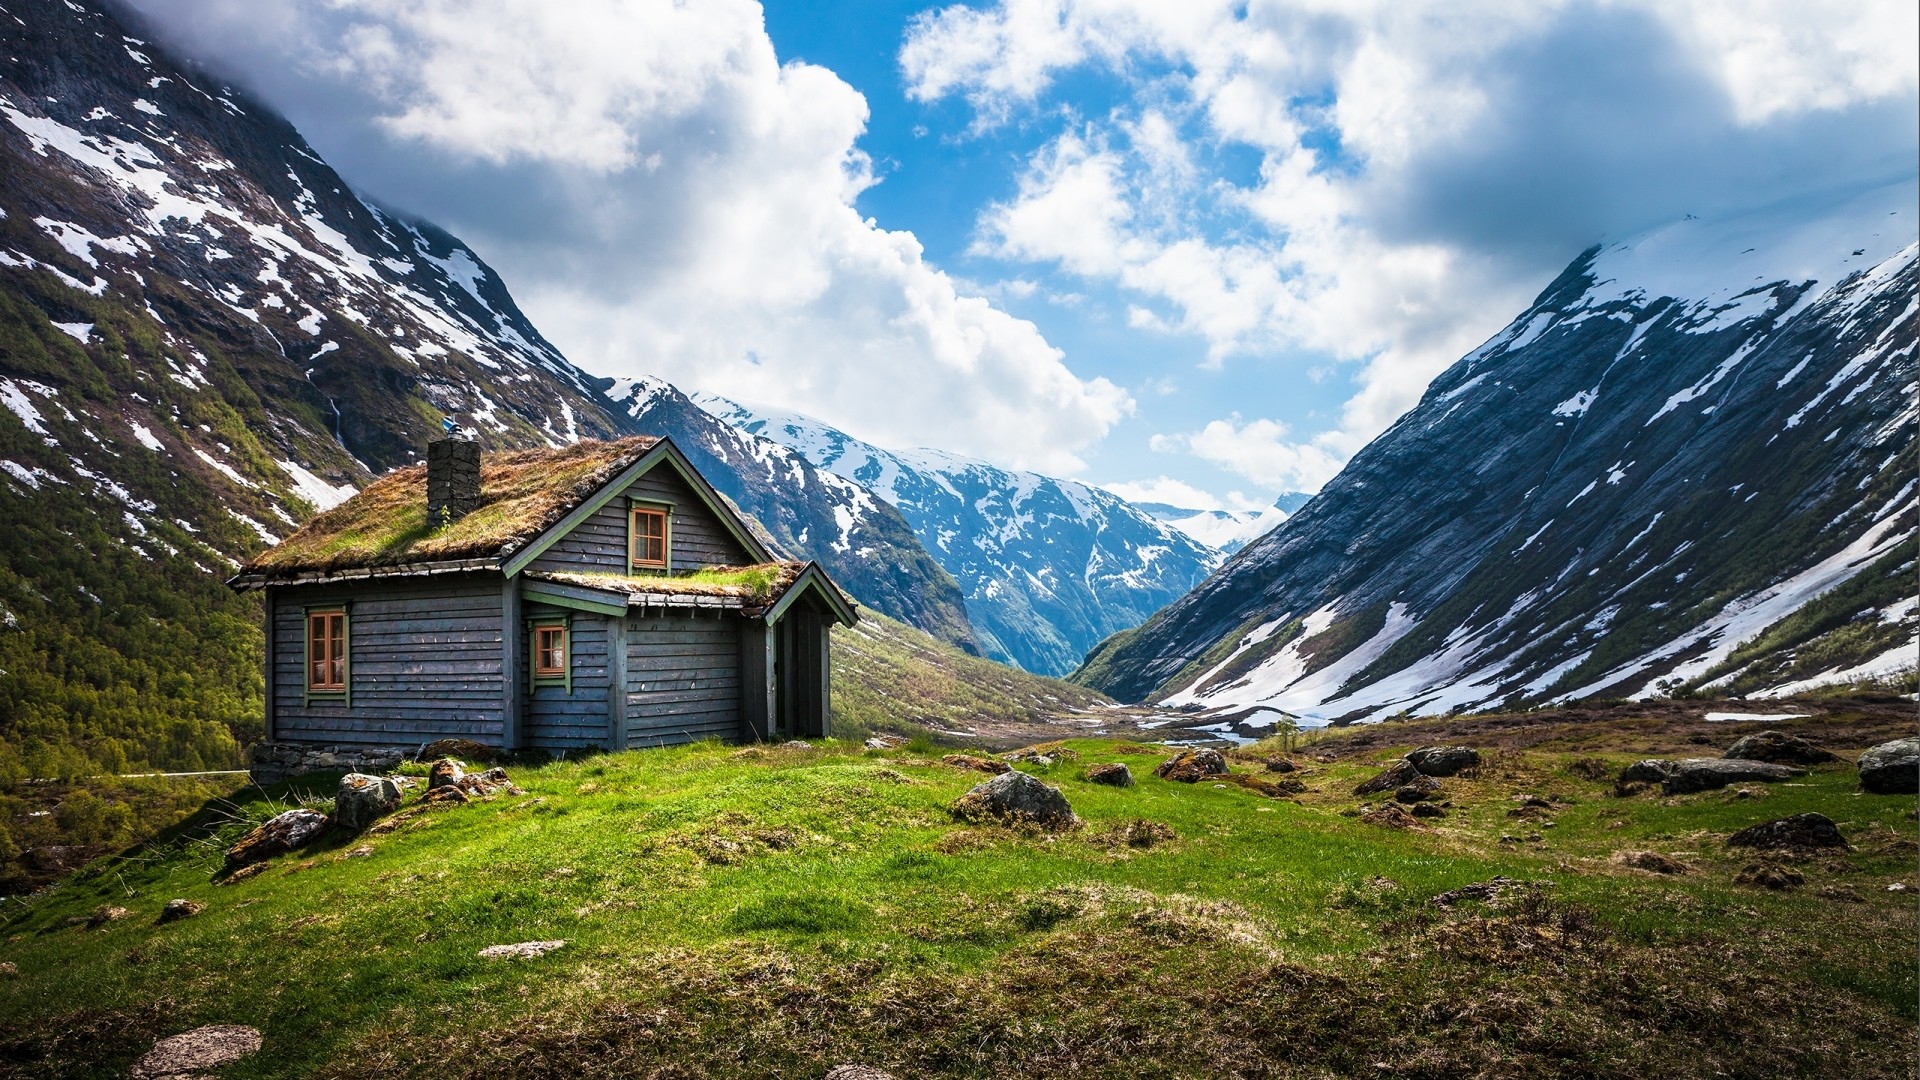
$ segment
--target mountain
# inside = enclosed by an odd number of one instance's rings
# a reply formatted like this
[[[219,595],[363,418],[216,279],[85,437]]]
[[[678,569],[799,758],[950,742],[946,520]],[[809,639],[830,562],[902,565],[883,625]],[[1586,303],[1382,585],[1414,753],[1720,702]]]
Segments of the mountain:
[[[1157,520],[1186,534],[1204,545],[1226,554],[1231,554],[1271,531],[1309,501],[1311,496],[1305,493],[1291,492],[1282,495],[1269,507],[1258,510],[1199,510],[1156,502],[1135,502],[1130,504]]]
[[[913,528],[900,511],[866,487],[815,465],[794,449],[720,421],[672,385],[654,379],[617,379],[608,393],[636,430],[669,433],[703,475],[762,524],[778,547],[806,552],[867,604],[977,656],[981,651],[965,597],[951,576],[922,545]]]
[[[1074,669],[1090,648],[1112,633],[1133,626],[1198,583],[1219,560],[1216,552],[1183,532],[1163,524],[1110,492],[1072,481],[1001,469],[987,463],[932,450],[890,451],[871,445],[810,417],[748,406],[716,396],[695,394],[694,401],[735,427],[792,448],[817,466],[870,489],[900,511],[924,545],[959,584],[983,653],[1033,672],[1061,675]]]
[[[1795,203],[1725,221],[1686,221],[1582,254],[1502,331],[1436,379],[1419,404],[1365,449],[1303,509],[1143,626],[1106,641],[1075,678],[1123,699],[1232,710],[1273,708],[1324,721],[1710,688],[1742,694],[1781,693],[1824,680],[1911,670],[1916,659],[1915,528],[1916,308],[1920,309],[1913,182],[1843,198]]]
[[[818,558],[864,603],[953,642],[970,643],[963,599],[892,507],[780,447],[746,438],[665,388],[649,410],[568,362],[520,312],[500,277],[454,236],[359,198],[286,121],[231,87],[176,62],[105,8],[61,0],[5,0],[0,20],[0,457],[0,778],[141,766],[230,766],[238,737],[258,729],[258,603],[220,585],[234,564],[387,469],[411,460],[451,415],[491,449],[645,432],[670,435],[788,551]],[[858,547],[842,553],[827,539],[847,515],[862,523]]]

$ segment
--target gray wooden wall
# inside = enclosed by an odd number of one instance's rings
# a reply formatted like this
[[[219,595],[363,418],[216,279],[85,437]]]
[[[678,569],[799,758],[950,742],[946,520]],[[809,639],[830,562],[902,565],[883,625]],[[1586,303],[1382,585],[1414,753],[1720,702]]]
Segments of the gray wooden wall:
[[[522,611],[527,619],[570,617],[571,690],[565,685],[533,685],[530,673],[521,684],[530,688],[525,714],[524,744],[530,747],[559,750],[610,746],[609,655],[609,630],[607,617],[527,602]],[[531,655],[531,641],[525,648]]]
[[[740,661],[742,618],[734,613],[711,615],[629,616],[626,625],[627,649],[627,746],[652,746],[693,741],[710,737],[732,740],[742,737]]]
[[[753,558],[727,531],[671,467],[662,463],[632,483],[629,487],[532,562],[529,569],[557,571],[628,573],[628,500],[635,498],[672,503],[669,558],[674,572],[679,573],[717,565],[743,565]]]
[[[503,716],[501,587],[498,575],[452,575],[421,579],[366,582],[346,589],[339,586],[292,586],[276,588],[273,624],[274,739],[365,744],[416,744],[453,736],[497,744]],[[321,699],[303,703],[305,642],[304,608],[336,604],[350,599],[349,654],[352,703]]]

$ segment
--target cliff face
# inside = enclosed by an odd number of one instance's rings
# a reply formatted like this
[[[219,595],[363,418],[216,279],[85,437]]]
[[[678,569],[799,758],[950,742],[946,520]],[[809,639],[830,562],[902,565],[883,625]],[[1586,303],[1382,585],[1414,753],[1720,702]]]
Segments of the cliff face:
[[[1914,655],[1913,568],[1916,296],[1915,187],[1906,183],[1817,209],[1790,207],[1726,222],[1687,222],[1579,256],[1508,328],[1435,380],[1419,405],[1363,451],[1310,503],[1136,632],[1109,639],[1075,678],[1125,699],[1226,707],[1268,706],[1324,720],[1654,691],[1666,686],[1712,684],[1748,693],[1841,674],[1891,670]]]

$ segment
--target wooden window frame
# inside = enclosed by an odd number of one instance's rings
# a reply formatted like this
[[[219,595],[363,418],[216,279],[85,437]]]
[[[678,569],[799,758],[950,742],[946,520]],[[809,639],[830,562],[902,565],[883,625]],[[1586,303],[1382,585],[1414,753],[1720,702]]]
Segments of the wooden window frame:
[[[533,688],[552,686],[563,687],[569,695],[572,691],[572,663],[571,616],[543,616],[526,620],[529,653],[528,664],[529,677]],[[558,669],[541,668],[542,651],[540,647],[540,638],[543,632],[559,631],[562,650],[562,663]]]
[[[671,573],[672,559],[672,528],[673,506],[669,504],[634,500],[629,504],[628,519],[628,567],[633,570],[653,571],[665,574]],[[640,557],[639,545],[641,538],[639,523],[642,515],[657,516],[660,521],[661,558],[657,561],[643,561]]]
[[[303,608],[303,636],[302,659],[304,698],[309,704],[315,701],[339,701],[351,706],[352,667],[351,660],[351,611],[348,603]],[[338,656],[329,655],[317,661],[315,655],[315,623],[338,619]],[[314,679],[316,663],[338,663],[339,682],[316,683]],[[334,641],[334,635],[328,634],[321,640]]]

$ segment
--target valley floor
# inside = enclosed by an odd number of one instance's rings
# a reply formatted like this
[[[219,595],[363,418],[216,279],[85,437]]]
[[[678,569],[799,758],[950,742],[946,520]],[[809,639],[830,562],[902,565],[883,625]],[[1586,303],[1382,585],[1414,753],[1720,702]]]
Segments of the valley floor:
[[[221,1070],[221,1077],[817,1076],[850,1061],[900,1076],[1584,1077],[1701,1076],[1913,1077],[1915,1070],[1916,798],[1859,794],[1850,764],[1818,767],[1801,779],[1691,795],[1616,794],[1614,776],[1642,756],[1715,755],[1741,733],[1781,726],[1851,758],[1870,743],[1912,731],[1911,702],[1824,702],[1816,715],[1779,724],[1705,722],[1703,703],[1390,724],[1232,750],[1230,777],[1184,785],[1152,775],[1168,750],[1105,737],[1073,739],[1029,770],[1065,792],[1084,824],[1060,835],[958,822],[948,806],[984,774],[943,760],[951,751],[922,741],[893,749],[696,746],[509,769],[526,792],[404,810],[359,836],[330,836],[239,881],[220,877],[223,849],[248,826],[287,805],[332,795],[330,776],[231,794],[159,838],[12,905],[0,942],[0,1074],[120,1077],[158,1039],[205,1024],[249,1024],[265,1033],[260,1051]],[[1483,764],[1441,783],[1446,817],[1402,820],[1352,789],[1406,749],[1441,740],[1479,746]],[[1738,828],[1810,810],[1835,819],[1852,848],[1756,855],[1724,843]],[[483,960],[481,948],[535,940],[566,942],[536,959]],[[1087,782],[1086,768],[1124,761],[1137,781],[1124,790]],[[1779,891],[1739,882],[1757,862],[1803,882]],[[1449,904],[1435,897],[1498,876],[1514,882]],[[175,897],[207,905],[189,918],[159,921]],[[1265,762],[1284,755],[1299,767],[1277,774]]]

